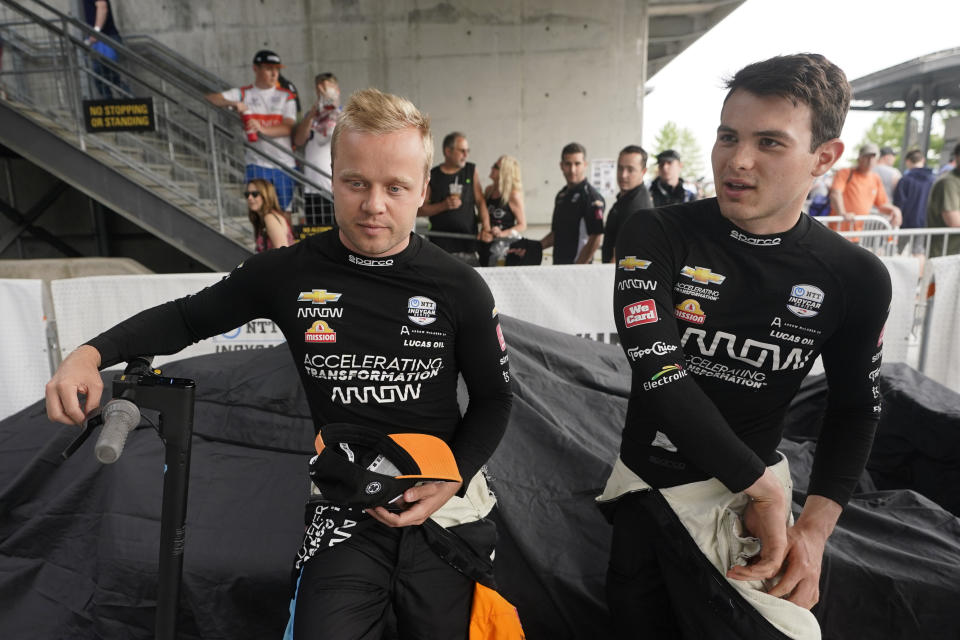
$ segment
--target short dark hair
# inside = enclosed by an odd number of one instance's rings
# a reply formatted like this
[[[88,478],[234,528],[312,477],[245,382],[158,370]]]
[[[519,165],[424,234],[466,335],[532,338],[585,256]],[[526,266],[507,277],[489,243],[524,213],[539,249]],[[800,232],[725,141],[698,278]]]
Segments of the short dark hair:
[[[909,162],[914,164],[918,163],[924,159],[924,153],[919,149],[910,149],[905,156],[905,160]]]
[[[960,156],[960,142],[958,142],[953,151],[953,157],[957,157]]]
[[[326,81],[331,80],[336,83],[339,84],[337,77],[331,72],[325,72],[316,74],[314,84],[315,86],[321,83]]]
[[[803,53],[794,55],[778,56],[746,66],[724,82],[728,91],[725,102],[738,88],[759,96],[778,96],[788,99],[795,105],[802,103],[807,105],[811,112],[811,152],[815,151],[822,143],[840,136],[849,107],[852,90],[844,72],[820,54]]]
[[[451,148],[455,145],[456,139],[461,138],[466,138],[466,136],[463,132],[455,131],[448,134],[443,138],[442,145],[443,149]]]
[[[576,142],[571,142],[564,146],[561,153],[561,157],[571,154],[581,153],[586,159],[586,150],[584,146]]]
[[[641,155],[642,159],[641,166],[646,167],[648,160],[648,155],[647,151],[640,146],[631,144],[623,148],[619,153],[619,155],[628,154],[637,154]]]

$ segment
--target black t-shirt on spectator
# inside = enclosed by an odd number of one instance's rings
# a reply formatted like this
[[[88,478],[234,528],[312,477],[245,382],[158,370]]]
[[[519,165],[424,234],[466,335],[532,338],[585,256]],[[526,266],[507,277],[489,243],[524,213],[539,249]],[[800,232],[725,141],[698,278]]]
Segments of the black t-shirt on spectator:
[[[605,204],[602,195],[585,179],[580,183],[566,186],[559,191],[556,197],[551,226],[551,230],[554,235],[554,243],[553,264],[574,264],[581,245],[581,239],[589,236],[603,233],[603,215]]]

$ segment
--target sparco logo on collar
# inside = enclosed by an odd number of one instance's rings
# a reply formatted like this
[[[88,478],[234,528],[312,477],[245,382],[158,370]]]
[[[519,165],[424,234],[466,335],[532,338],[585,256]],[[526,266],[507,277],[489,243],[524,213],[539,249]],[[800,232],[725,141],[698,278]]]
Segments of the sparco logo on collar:
[[[436,318],[437,305],[432,299],[422,296],[415,296],[408,299],[408,317],[410,321],[422,326],[426,326],[435,322]]]
[[[384,267],[392,266],[394,263],[394,259],[379,259],[363,258],[349,254],[348,258],[350,262],[361,266]]]
[[[756,246],[775,246],[781,244],[782,240],[781,238],[762,238],[751,236],[735,230],[731,230],[730,237],[744,243]]]
[[[804,318],[814,317],[818,314],[824,298],[824,294],[822,290],[815,286],[807,284],[797,284],[792,287],[790,295],[786,306],[793,314],[799,317]]]

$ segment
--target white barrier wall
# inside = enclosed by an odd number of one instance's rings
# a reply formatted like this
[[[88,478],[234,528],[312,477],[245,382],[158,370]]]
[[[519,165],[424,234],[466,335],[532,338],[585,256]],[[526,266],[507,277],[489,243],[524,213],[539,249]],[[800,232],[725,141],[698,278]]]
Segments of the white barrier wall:
[[[507,315],[562,332],[587,337],[603,342],[618,342],[613,316],[613,298],[614,264],[596,264],[592,265],[563,265],[483,268],[478,270],[491,289],[499,311]]]
[[[926,319],[925,330],[926,339],[924,365],[921,371],[927,376],[960,393],[960,334],[957,329],[960,312],[960,254],[931,259],[928,266],[935,288],[935,294],[929,302]]]
[[[618,342],[612,312],[613,264],[578,266],[503,267],[478,270],[492,290],[500,312],[562,332],[610,343]],[[63,355],[112,325],[144,309],[196,291],[222,278],[224,274],[184,274],[180,275],[104,276],[52,281],[51,288],[61,350]],[[17,312],[4,315],[3,350],[3,399],[0,405],[0,418],[42,396],[43,384],[49,374],[45,346],[40,281],[0,281],[0,306]],[[933,308],[931,339],[926,374],[960,391],[960,339],[954,332],[960,307],[960,256],[931,260],[937,274],[937,301]],[[885,334],[884,361],[916,363],[909,344],[916,304],[919,260],[909,257],[881,258],[889,270],[893,286],[893,301]],[[209,353],[263,347],[283,342],[283,338],[271,320],[255,320],[230,332],[205,340],[173,356],[159,357],[157,363]],[[23,389],[17,396],[9,396],[7,389]],[[28,370],[34,378],[19,373]]]
[[[50,283],[60,342],[61,353],[64,357],[79,345],[126,318],[145,309],[195,292],[219,280],[227,274],[174,274],[170,275],[128,276],[106,276],[57,280]],[[273,322],[268,320],[254,320],[241,327],[190,346],[175,355],[157,357],[155,364],[216,352],[263,347],[284,342],[283,337]]]
[[[883,362],[905,362],[915,367],[917,361],[910,342],[915,316],[921,265],[919,258],[905,257],[882,257],[881,260],[887,268],[891,278],[892,290],[892,302],[884,333]]]
[[[26,279],[0,279],[0,371],[0,419],[16,412],[43,397],[45,384],[50,375],[46,335],[47,320],[43,308],[43,281]]]

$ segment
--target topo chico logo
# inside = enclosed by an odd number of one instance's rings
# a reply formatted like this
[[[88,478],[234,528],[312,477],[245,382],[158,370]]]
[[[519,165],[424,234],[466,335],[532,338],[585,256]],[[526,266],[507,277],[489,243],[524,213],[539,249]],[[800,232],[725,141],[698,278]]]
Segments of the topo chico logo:
[[[371,481],[365,488],[365,493],[368,495],[374,495],[378,493],[382,490],[382,486],[380,482],[376,481]]]

